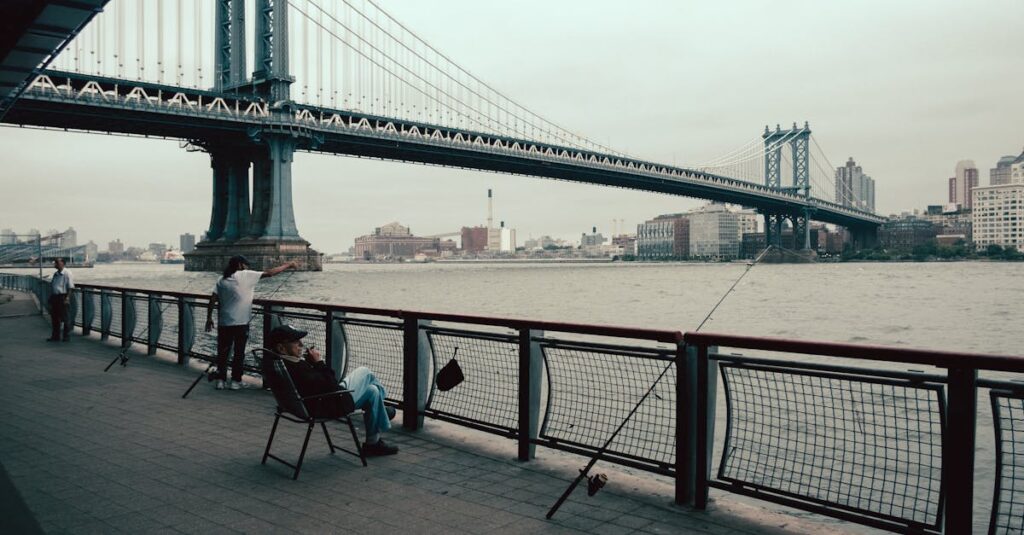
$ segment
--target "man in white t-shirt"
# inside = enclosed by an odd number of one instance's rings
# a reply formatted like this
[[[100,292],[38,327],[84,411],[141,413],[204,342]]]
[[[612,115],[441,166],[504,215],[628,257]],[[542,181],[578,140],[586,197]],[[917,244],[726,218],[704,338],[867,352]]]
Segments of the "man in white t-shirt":
[[[224,390],[227,379],[227,361],[229,353],[233,353],[231,368],[231,380],[227,382],[227,387],[234,391],[242,388],[242,372],[250,322],[252,318],[252,307],[255,287],[262,278],[271,277],[290,269],[299,267],[295,261],[262,272],[249,270],[249,262],[242,256],[234,256],[230,260],[221,277],[214,287],[205,327],[207,332],[213,329],[213,308],[219,304],[217,333],[218,343],[216,386],[217,390]]]

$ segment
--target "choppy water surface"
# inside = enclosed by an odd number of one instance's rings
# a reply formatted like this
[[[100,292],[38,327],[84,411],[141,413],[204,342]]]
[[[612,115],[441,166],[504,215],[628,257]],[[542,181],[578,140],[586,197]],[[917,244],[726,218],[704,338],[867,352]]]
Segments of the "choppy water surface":
[[[1024,263],[954,263],[755,265],[705,327],[703,331],[999,354],[1024,354]],[[259,285],[259,296],[363,306],[692,331],[745,268],[742,264],[615,264],[428,264],[384,265],[328,264],[322,273],[293,273],[266,280]],[[78,282],[117,285],[138,288],[209,292],[218,274],[184,272],[181,266],[142,264],[116,264],[74,270]],[[977,529],[985,530],[990,502],[993,465],[992,433],[987,392],[979,400]],[[876,363],[871,366],[902,369],[914,366]]]

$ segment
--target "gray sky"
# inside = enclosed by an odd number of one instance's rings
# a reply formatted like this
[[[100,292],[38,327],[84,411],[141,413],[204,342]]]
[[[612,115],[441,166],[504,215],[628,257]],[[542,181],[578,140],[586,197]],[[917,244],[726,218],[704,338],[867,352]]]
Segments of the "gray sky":
[[[997,158],[1024,150],[1024,31],[1024,2],[1012,0],[972,2],[888,2],[740,1],[726,2],[547,0],[509,2],[380,0],[386,9],[448,56],[513,99],[566,128],[639,157],[683,165],[711,160],[758,135],[765,125],[807,120],[834,166],[853,156],[876,181],[878,210],[885,214],[946,202],[946,182],[959,159],[974,159],[985,185]],[[299,153],[293,170],[295,209],[300,233],[322,252],[347,250],[355,237],[396,219],[418,234],[435,234],[486,221],[486,188],[495,189],[495,217],[518,229],[520,241],[545,234],[571,239],[593,226],[608,234],[612,219],[624,219],[627,229],[657,214],[688,209],[703,201],[539,179]],[[18,230],[76,227],[82,240],[95,240],[103,250],[114,237],[136,246],[160,240],[176,246],[180,232],[202,233],[209,221],[211,184],[208,156],[179,149],[178,142],[0,127],[3,196],[0,227]]]

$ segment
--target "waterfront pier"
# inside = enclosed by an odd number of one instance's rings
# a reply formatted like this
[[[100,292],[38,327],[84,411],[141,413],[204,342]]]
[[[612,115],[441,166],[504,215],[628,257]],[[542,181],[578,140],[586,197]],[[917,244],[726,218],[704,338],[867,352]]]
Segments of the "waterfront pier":
[[[549,454],[529,463],[516,462],[514,443],[453,425],[434,421],[416,433],[395,428],[391,434],[401,450],[397,456],[371,459],[366,469],[345,455],[329,455],[321,436],[312,438],[299,481],[292,481],[287,468],[259,462],[273,416],[273,397],[263,390],[215,391],[205,382],[185,400],[180,398],[197,371],[175,365],[173,358],[146,357],[144,348],[132,351],[129,366],[101,372],[120,345],[78,335],[68,344],[44,343],[48,328],[30,294],[0,290],[0,359],[6,371],[0,375],[0,404],[4,426],[0,430],[1,498],[7,506],[2,531],[32,533],[35,525],[47,533],[382,533],[703,533],[707,534],[804,533],[846,533],[845,528],[798,520],[725,499],[703,512],[672,505],[672,485],[612,471],[609,486],[591,499],[579,490],[551,522],[543,517],[581,463]],[[297,453],[302,438],[300,429],[281,427],[274,448]]]
[[[257,300],[249,348],[259,348],[268,330],[284,322],[309,332],[309,342],[324,349],[325,359],[338,373],[364,364],[375,371],[389,393],[388,402],[401,410],[402,444],[436,440],[483,452],[479,439],[490,436],[513,468],[494,468],[499,475],[459,479],[468,487],[506,496],[524,479],[553,459],[568,459],[548,482],[559,488],[595,453],[627,501],[651,494],[687,529],[690,517],[716,525],[735,515],[737,499],[809,512],[844,529],[877,529],[901,533],[1016,533],[1024,527],[1021,449],[1024,444],[1024,385],[1012,379],[1024,371],[1024,358],[766,338],[357,307],[318,302]],[[136,451],[166,437],[152,434],[151,423],[171,413],[169,427],[187,437],[159,453],[145,453],[136,466],[164,463],[167,454],[184,463],[196,456],[262,480],[276,468],[258,467],[262,403],[269,421],[272,403],[268,395],[239,405],[204,386],[182,401],[180,394],[195,375],[194,366],[214,359],[215,339],[200,333],[209,295],[82,284],[72,294],[70,309],[81,336],[69,344],[43,345],[44,326],[34,314],[7,320],[1,352],[15,370],[6,378],[9,406],[25,406],[23,383],[51,389],[39,396],[70,396],[50,408],[102,408],[99,424],[122,430],[96,451]],[[48,286],[29,276],[0,275],[0,286],[46,302]],[[456,353],[467,380],[452,390],[438,390],[434,374]],[[117,348],[137,351],[126,367],[104,374],[98,370]],[[649,492],[646,484],[632,484],[619,470],[645,475],[660,490]],[[548,503],[539,485],[516,496],[536,498],[531,511]],[[324,460],[313,455],[302,474],[321,472]],[[755,513],[756,532],[777,524]],[[246,435],[252,460],[238,446],[239,435]],[[255,379],[262,365],[254,358],[246,364]],[[345,476],[371,481],[344,463]],[[24,425],[49,419],[11,415]],[[161,372],[151,378],[132,373],[150,367]],[[447,471],[447,456],[428,469]],[[40,343],[29,343],[33,320]],[[580,490],[570,503],[588,503]],[[137,427],[125,418],[140,411]],[[786,530],[798,530],[787,514]],[[208,458],[207,449],[228,457]],[[417,472],[429,481],[436,473]],[[622,425],[614,441],[604,443]],[[345,461],[330,460],[333,469]]]

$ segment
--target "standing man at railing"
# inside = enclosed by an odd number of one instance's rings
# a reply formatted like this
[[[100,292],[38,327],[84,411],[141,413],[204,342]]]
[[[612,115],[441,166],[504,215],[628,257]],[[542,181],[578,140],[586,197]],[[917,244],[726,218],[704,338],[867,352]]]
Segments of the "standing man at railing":
[[[228,354],[233,351],[233,359],[231,365],[231,379],[226,386],[232,390],[238,390],[243,387],[242,378],[244,359],[251,319],[255,287],[261,279],[271,277],[290,269],[298,268],[297,262],[290,262],[262,272],[250,270],[248,260],[243,256],[234,256],[230,260],[221,277],[215,285],[209,307],[205,328],[208,333],[213,329],[213,308],[219,304],[217,335],[218,345],[216,390],[224,390],[227,379],[227,364]]]
[[[72,329],[72,323],[68,317],[70,293],[74,286],[73,279],[69,270],[65,269],[64,259],[59,257],[54,260],[54,267],[56,271],[51,278],[51,294],[49,298],[49,303],[52,329],[51,336],[47,341],[70,341],[70,333]]]

